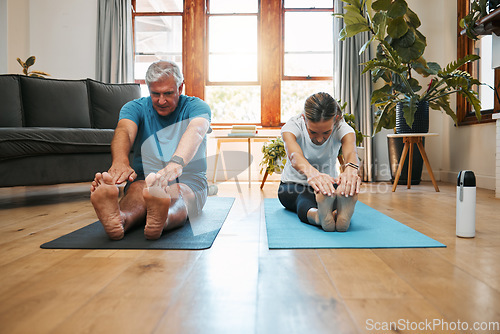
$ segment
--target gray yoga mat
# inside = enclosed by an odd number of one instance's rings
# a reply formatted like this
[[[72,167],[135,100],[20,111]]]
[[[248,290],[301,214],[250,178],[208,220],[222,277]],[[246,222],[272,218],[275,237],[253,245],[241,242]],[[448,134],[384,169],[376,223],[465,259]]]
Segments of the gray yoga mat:
[[[116,241],[110,240],[107,236],[100,222],[98,221],[54,240],[43,244],[39,247],[46,249],[168,249],[172,250],[177,249],[193,250],[206,249],[211,247],[231,208],[234,201],[233,197],[209,197],[201,214],[197,217],[191,220],[181,228],[170,231],[163,234],[160,239],[153,241],[145,239],[143,229],[139,228],[127,232],[122,240]]]

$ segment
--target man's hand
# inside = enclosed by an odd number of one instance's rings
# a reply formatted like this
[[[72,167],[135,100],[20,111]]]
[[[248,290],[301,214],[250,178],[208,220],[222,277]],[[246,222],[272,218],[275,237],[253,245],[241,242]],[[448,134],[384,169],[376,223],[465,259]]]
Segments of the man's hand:
[[[308,183],[314,190],[317,193],[321,192],[323,195],[328,196],[332,196],[335,192],[334,184],[335,182],[334,178],[327,174],[322,173],[318,173],[312,176],[308,177],[307,181]]]
[[[133,182],[136,179],[137,175],[133,169],[132,168],[132,167],[127,164],[123,163],[113,163],[108,172],[112,177],[114,182],[117,184],[120,184],[127,181]]]
[[[341,173],[337,181],[339,185],[337,189],[337,193],[338,193],[342,196],[349,197],[359,193],[361,185],[361,178],[359,177],[357,169],[352,168],[350,167],[346,167],[345,172]]]

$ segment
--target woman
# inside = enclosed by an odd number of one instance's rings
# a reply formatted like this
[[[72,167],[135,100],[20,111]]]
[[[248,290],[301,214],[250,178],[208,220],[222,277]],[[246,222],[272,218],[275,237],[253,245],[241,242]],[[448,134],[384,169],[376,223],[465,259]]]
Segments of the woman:
[[[326,231],[337,231],[344,232],[348,229],[362,181],[358,175],[358,163],[354,130],[344,120],[339,104],[328,93],[318,93],[311,96],[306,100],[303,113],[293,117],[283,126],[281,132],[288,158],[284,168],[278,192],[278,198],[284,207],[297,213],[300,220],[306,223],[322,227]],[[341,147],[345,163],[343,172],[338,175],[337,168],[337,157]]]

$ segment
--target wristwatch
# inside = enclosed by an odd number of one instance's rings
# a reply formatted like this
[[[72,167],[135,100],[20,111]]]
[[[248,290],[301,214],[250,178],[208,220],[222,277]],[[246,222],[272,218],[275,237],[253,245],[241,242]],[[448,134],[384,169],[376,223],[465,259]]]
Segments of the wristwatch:
[[[353,163],[349,162],[343,166],[347,167],[351,167],[358,170],[359,168],[359,166]]]
[[[173,162],[182,166],[183,167],[185,167],[185,164],[183,158],[176,155],[172,156],[168,163]]]

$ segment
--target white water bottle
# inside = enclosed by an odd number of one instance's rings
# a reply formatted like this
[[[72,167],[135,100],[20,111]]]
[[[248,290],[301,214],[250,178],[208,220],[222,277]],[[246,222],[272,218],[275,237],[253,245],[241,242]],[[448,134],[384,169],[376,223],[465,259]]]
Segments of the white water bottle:
[[[476,198],[476,182],[474,173],[471,171],[465,170],[458,173],[457,186],[456,213],[456,234],[458,237],[471,238],[475,236],[475,220]]]

